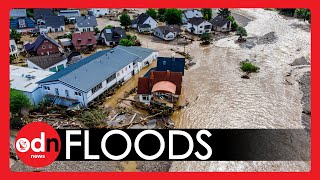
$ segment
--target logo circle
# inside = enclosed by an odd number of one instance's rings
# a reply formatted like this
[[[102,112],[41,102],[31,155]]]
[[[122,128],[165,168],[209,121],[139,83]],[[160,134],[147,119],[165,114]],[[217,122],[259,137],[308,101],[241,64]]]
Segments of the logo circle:
[[[56,130],[48,124],[43,122],[32,122],[23,127],[18,133],[16,137],[15,143],[15,147],[16,153],[20,160],[27,165],[33,167],[43,167],[49,165],[56,160],[59,154],[61,146],[61,141],[59,136]]]

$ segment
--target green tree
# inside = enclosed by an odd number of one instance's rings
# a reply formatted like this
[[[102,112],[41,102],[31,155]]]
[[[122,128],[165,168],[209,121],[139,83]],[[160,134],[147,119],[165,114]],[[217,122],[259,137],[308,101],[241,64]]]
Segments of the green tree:
[[[153,19],[157,19],[157,11],[154,9],[150,8],[146,10],[146,14],[147,14],[153,18]]]
[[[109,29],[115,27],[112,25],[106,25],[105,29],[106,28]]]
[[[16,58],[15,57],[14,55],[10,55],[10,64],[12,64]]]
[[[126,13],[125,13],[121,15],[120,18],[120,22],[121,26],[124,26],[126,28],[131,25],[131,21],[130,16]]]
[[[295,16],[298,18],[302,18],[305,22],[306,20],[310,22],[310,18],[311,14],[309,9],[299,8],[295,10]]]
[[[33,9],[27,9],[26,12],[27,13],[27,17],[34,18],[34,13]]]
[[[17,32],[16,29],[11,29],[10,36],[11,39],[14,39],[18,44],[20,41],[22,36],[21,33]]]
[[[165,8],[162,8],[158,9],[158,15],[157,19],[162,22],[166,21],[164,19],[164,15],[166,11],[166,9]]]
[[[205,42],[210,42],[212,39],[212,35],[209,33],[202,33],[204,34],[200,34],[202,35],[200,36],[202,41]]]
[[[119,41],[119,45],[126,46],[133,46],[134,44],[131,40],[127,39],[122,39]]]
[[[249,62],[241,62],[240,65],[242,67],[240,67],[243,71],[248,73],[257,72],[260,68],[253,64]]]
[[[295,10],[297,9],[293,8],[281,8],[283,9],[278,9],[279,11],[279,13],[284,15],[293,17],[295,13]]]
[[[10,89],[10,112],[15,113],[20,113],[21,109],[24,108],[31,107],[31,104],[27,96],[20,91],[12,89]]]
[[[231,29],[232,31],[236,31],[238,27],[238,25],[234,17],[230,15],[230,16],[227,17],[227,20],[228,18],[231,22]]]
[[[97,27],[94,28],[95,34],[96,35],[100,33],[100,31],[98,27]]]
[[[231,11],[227,8],[220,8],[218,11],[218,15],[222,16],[226,18],[231,15]]]
[[[166,21],[169,25],[176,24],[181,24],[182,22],[182,11],[178,9],[173,8],[171,9],[167,9],[165,12],[164,17],[165,23]]]
[[[201,10],[201,11],[203,15],[204,19],[208,21],[212,19],[212,9],[208,8],[204,8],[202,9]]]
[[[246,29],[240,26],[238,26],[236,34],[240,36],[240,39],[244,38],[243,37],[243,36],[247,36],[247,32]]]

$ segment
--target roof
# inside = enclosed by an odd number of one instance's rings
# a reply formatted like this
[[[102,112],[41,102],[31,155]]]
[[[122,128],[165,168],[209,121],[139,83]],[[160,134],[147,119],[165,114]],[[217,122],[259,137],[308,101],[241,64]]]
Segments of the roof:
[[[38,36],[35,42],[31,43],[31,44],[29,43],[25,44],[24,47],[27,52],[34,51],[36,51],[40,45],[41,45],[44,40],[48,40],[49,41],[55,45],[59,47],[60,47],[58,43],[54,40],[45,34],[42,34]]]
[[[93,87],[105,80],[129,64],[141,58],[145,59],[147,57],[152,53],[146,54],[142,53],[147,52],[146,48],[141,48],[141,51],[137,50],[141,47],[137,47],[134,49],[129,48],[131,47],[118,46],[108,50],[99,51],[94,54],[83,59],[76,63],[71,65],[66,68],[43,80],[37,83],[44,83],[56,81],[60,81],[61,83],[66,84],[75,88],[81,91],[86,92],[90,91]],[[132,51],[136,52],[138,53],[132,53]],[[151,49],[149,52],[153,52]]]
[[[35,20],[42,19],[46,16],[51,16],[55,15],[53,13],[53,9],[49,8],[35,8],[37,9],[33,9],[34,14],[34,18]]]
[[[168,25],[166,26],[160,26],[158,27],[163,34],[166,35],[171,32],[174,33],[176,32],[177,33],[183,32],[182,31],[178,25]]]
[[[27,17],[22,17],[24,18],[10,19],[10,29],[22,29],[31,28],[35,28],[35,24],[36,25],[34,21],[31,19]],[[19,25],[24,25],[24,27],[22,27]]]
[[[217,27],[221,27],[223,26],[230,21],[230,20],[222,16],[216,16],[214,19],[210,20],[210,22],[213,26]]]
[[[78,27],[93,27],[97,26],[97,24],[96,17],[94,16],[81,16],[74,18],[76,19],[76,23]]]
[[[71,46],[72,44],[71,39],[67,38],[62,38],[64,39],[59,39],[60,44],[65,47],[67,46]]]
[[[184,74],[185,58],[166,57],[165,57],[158,57],[157,62],[157,66],[156,71],[168,71],[168,70],[172,72],[181,72],[183,76]]]
[[[96,38],[95,37],[94,32],[88,31],[86,32],[80,32],[72,34],[72,43],[74,46],[89,45],[93,45],[97,44]]]
[[[60,27],[65,25],[64,17],[62,16],[46,16],[44,17],[45,25],[43,26],[55,28],[60,28]]]
[[[153,18],[152,17],[145,13],[143,13],[139,15],[136,19],[132,21],[132,24],[139,24],[137,25],[141,24],[145,24],[144,23],[149,17]]]
[[[151,92],[158,91],[162,90],[170,92],[174,92],[174,94],[179,95],[181,94],[182,82],[182,73],[180,72],[160,71],[151,71],[150,76],[151,77],[140,77],[138,80],[138,87],[137,94],[151,94]],[[163,82],[166,81],[173,83],[176,87],[174,91],[174,87],[168,83],[160,83],[158,82]],[[152,88],[158,83],[159,83],[154,89]]]
[[[168,92],[174,94],[176,93],[176,85],[169,81],[161,81],[156,83],[155,83],[152,88],[151,92]]]
[[[195,17],[203,17],[203,15],[201,11],[197,9],[187,9],[189,10],[184,10],[183,13],[186,17],[188,19]]]
[[[67,57],[66,56],[59,53],[55,54],[52,54],[44,56],[34,56],[26,58],[26,59],[30,61],[36,65],[43,69],[46,69],[67,59]]]
[[[55,73],[53,72],[40,70],[23,67],[18,66],[10,65],[10,88],[22,91],[28,92],[32,92],[38,88],[38,84],[35,83],[53,74]]]
[[[27,17],[26,9],[11,9],[10,12],[10,17],[16,18],[21,17]]]
[[[194,25],[198,25],[197,26],[206,21],[202,18],[200,17],[192,17],[194,18],[190,18],[188,21],[188,23],[190,23]]]
[[[78,10],[62,10],[60,11],[59,12],[59,16],[64,16],[66,18],[72,18],[80,16],[80,11]]]
[[[104,28],[101,33],[100,36],[100,38],[102,33],[103,33],[106,41],[109,41],[118,42],[122,39],[127,38],[127,36],[124,30],[120,27],[113,27],[111,28]]]

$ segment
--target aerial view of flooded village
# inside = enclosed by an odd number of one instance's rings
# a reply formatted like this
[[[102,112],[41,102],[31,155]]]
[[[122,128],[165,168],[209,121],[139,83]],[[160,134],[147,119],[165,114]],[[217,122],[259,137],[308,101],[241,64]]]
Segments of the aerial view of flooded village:
[[[66,8],[64,9],[11,9],[10,14],[10,132],[11,141],[10,166],[12,171],[57,171],[61,172],[76,171],[120,172],[125,171],[159,171],[163,172],[192,171],[310,171],[310,161],[227,161],[79,161],[57,161],[44,168],[34,168],[26,166],[17,158],[13,146],[16,134],[23,126],[31,122],[45,122],[58,129],[102,128],[115,129],[152,129],[195,128],[202,129],[304,129],[310,134],[310,92],[311,50],[310,11],[306,9],[229,9],[225,8],[215,9],[138,9],[128,8],[118,9],[98,8],[88,9]]]

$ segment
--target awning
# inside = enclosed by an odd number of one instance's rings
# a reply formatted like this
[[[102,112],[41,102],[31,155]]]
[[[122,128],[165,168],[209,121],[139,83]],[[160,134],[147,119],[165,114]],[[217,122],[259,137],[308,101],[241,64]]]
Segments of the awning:
[[[161,81],[159,82],[153,85],[155,86],[152,87],[152,91],[150,92],[168,92],[174,94],[176,93],[176,85],[171,82],[167,81]]]

